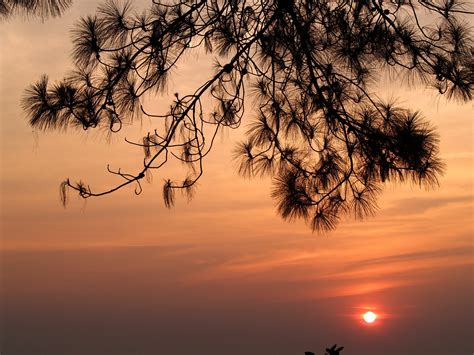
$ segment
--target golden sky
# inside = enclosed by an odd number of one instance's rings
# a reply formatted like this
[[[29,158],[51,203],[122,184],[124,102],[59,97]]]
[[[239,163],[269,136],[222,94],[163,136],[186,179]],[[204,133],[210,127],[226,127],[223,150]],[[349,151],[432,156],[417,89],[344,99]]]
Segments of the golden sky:
[[[165,209],[161,197],[162,179],[169,176],[155,174],[153,183],[144,185],[144,193],[136,197],[131,188],[100,199],[81,200],[73,197],[66,210],[59,202],[59,182],[65,178],[84,179],[96,186],[108,186],[112,181],[105,166],[140,167],[143,153],[123,143],[123,136],[139,138],[150,125],[146,120],[131,127],[107,144],[104,132],[32,132],[19,105],[24,89],[44,73],[57,80],[71,69],[69,29],[78,17],[94,10],[96,2],[78,0],[63,18],[45,21],[14,19],[0,24],[1,206],[2,285],[0,293],[3,328],[1,337],[2,355],[191,354],[300,354],[309,350],[319,352],[336,342],[345,346],[347,354],[472,354],[473,316],[473,104],[450,102],[430,90],[408,88],[391,79],[381,83],[379,95],[386,98],[395,97],[406,106],[420,111],[438,128],[447,169],[437,189],[430,191],[407,185],[387,185],[379,202],[380,209],[376,216],[359,222],[348,217],[335,231],[323,236],[313,233],[303,222],[286,223],[278,216],[270,196],[270,180],[264,179],[245,180],[237,176],[231,152],[241,133],[226,132],[205,163],[205,174],[191,203],[180,197],[172,210]],[[169,93],[191,91],[205,76],[210,61],[191,58],[177,72],[170,85]],[[372,308],[380,317],[371,327],[361,323],[360,314]],[[160,104],[150,103],[160,110]]]

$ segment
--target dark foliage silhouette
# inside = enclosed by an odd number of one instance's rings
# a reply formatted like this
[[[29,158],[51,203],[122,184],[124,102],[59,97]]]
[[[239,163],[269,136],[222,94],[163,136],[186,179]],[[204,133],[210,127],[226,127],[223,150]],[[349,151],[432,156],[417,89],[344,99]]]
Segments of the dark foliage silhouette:
[[[444,167],[438,156],[438,139],[434,130],[421,114],[380,99],[373,89],[378,77],[386,70],[405,75],[409,82],[434,88],[449,98],[467,101],[472,100],[474,77],[473,43],[470,29],[462,19],[473,13],[459,0],[338,0],[272,0],[266,1],[203,0],[185,1],[166,2],[154,1],[149,10],[139,14],[133,12],[130,2],[109,1],[99,7],[95,15],[82,18],[73,31],[75,71],[61,82],[51,85],[45,75],[27,90],[23,103],[33,128],[44,130],[77,126],[86,129],[101,127],[113,134],[145,114],[157,127],[140,140],[128,142],[144,150],[143,165],[134,173],[108,167],[108,172],[123,180],[112,188],[96,191],[83,182],[64,181],[61,186],[62,202],[67,203],[67,191],[73,189],[84,198],[109,194],[128,185],[135,186],[135,194],[141,193],[143,180],[153,171],[174,160],[189,166],[189,174],[180,181],[165,180],[163,188],[164,203],[169,208],[175,201],[175,191],[182,190],[189,198],[203,171],[203,160],[210,151],[217,133],[224,128],[239,128],[250,101],[254,110],[245,114],[253,118],[244,140],[234,151],[241,176],[270,176],[273,181],[273,195],[280,213],[287,220],[302,218],[315,230],[333,229],[343,214],[350,213],[362,218],[373,213],[382,183],[389,181],[408,181],[427,186],[436,185]],[[144,105],[145,96],[150,99],[164,91],[171,72],[188,52],[201,47],[215,56],[215,70],[212,76],[192,93],[176,94],[168,112],[150,113]],[[213,97],[215,108],[205,108],[204,97]],[[430,15],[429,25],[420,16],[423,11]]]
[[[335,344],[330,348],[326,348],[326,350],[325,355],[339,355],[340,353],[344,348],[345,347],[341,347],[337,348],[337,344]],[[307,352],[306,350],[305,355],[315,355],[315,353],[308,351]]]
[[[28,16],[38,16],[44,19],[50,17],[55,17],[61,15],[67,7],[71,6],[72,0],[0,0],[0,18],[6,18],[16,14],[24,14]]]
[[[339,355],[340,353],[344,348],[345,347],[341,347],[337,348],[337,344],[335,344],[330,348],[326,348],[326,355]]]

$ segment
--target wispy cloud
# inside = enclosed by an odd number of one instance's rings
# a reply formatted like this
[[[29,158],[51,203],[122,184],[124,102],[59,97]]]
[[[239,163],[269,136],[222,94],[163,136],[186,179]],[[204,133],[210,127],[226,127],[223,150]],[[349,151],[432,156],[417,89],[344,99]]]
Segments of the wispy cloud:
[[[370,266],[386,265],[390,264],[423,260],[443,259],[452,258],[463,260],[473,256],[472,250],[466,247],[460,247],[448,249],[427,250],[425,251],[412,252],[389,255],[381,257],[364,259],[347,265],[347,268],[353,270],[363,268]]]
[[[418,214],[422,214],[430,210],[439,209],[452,205],[457,204],[472,203],[474,200],[474,196],[470,194],[468,195],[442,197],[436,196],[407,198],[395,200],[393,206],[385,209],[382,213],[385,215],[408,215],[412,216]]]
[[[374,293],[393,288],[425,283],[436,282],[437,270],[444,270],[454,267],[465,267],[474,263],[472,249],[467,245],[458,244],[457,247],[432,249],[413,252],[396,252],[375,257],[366,257],[373,253],[365,250],[359,250],[359,255],[352,250],[345,253],[339,252],[337,258],[333,257],[335,253],[332,249],[323,250],[293,250],[269,252],[266,254],[242,256],[237,254],[230,258],[209,265],[186,278],[185,282],[193,284],[214,283],[224,279],[231,280],[236,283],[265,284],[270,288],[284,289],[284,297],[302,299],[343,297]]]

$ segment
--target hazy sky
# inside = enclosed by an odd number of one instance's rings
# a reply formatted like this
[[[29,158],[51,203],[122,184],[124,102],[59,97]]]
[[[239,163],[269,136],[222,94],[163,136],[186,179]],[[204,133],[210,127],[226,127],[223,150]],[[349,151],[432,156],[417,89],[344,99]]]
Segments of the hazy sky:
[[[59,182],[66,178],[85,179],[95,186],[108,186],[113,182],[105,171],[106,165],[139,167],[143,153],[123,143],[123,137],[138,138],[149,126],[147,120],[106,143],[104,132],[32,132],[19,105],[24,89],[46,72],[55,81],[71,70],[69,31],[76,18],[94,10],[96,2],[77,1],[63,18],[45,21],[15,19],[0,24],[1,204],[1,355],[142,355],[227,354],[298,355],[310,350],[322,355],[326,346],[336,343],[346,346],[343,355],[403,354],[434,355],[472,354],[474,350],[473,233],[473,105],[448,102],[431,90],[409,90],[398,83],[383,83],[380,95],[385,98],[396,97],[406,106],[423,112],[439,129],[442,155],[448,167],[438,189],[430,191],[407,185],[387,185],[379,202],[380,210],[375,217],[363,221],[345,220],[335,232],[323,236],[313,233],[302,222],[285,223],[277,214],[270,196],[270,181],[266,179],[245,180],[237,176],[230,152],[240,133],[226,132],[205,163],[205,172],[193,201],[178,198],[176,208],[165,209],[160,195],[164,176],[157,174],[139,197],[130,188],[107,197],[85,201],[73,197],[66,210],[59,203]],[[192,60],[182,65],[172,81],[170,93],[190,90],[206,77],[208,62]],[[359,316],[366,310],[373,310],[380,316],[374,325],[366,326]]]

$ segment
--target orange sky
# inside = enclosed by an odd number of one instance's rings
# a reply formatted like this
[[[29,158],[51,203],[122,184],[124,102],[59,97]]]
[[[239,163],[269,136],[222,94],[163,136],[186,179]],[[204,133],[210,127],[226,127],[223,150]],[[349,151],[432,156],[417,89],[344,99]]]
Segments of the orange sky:
[[[438,127],[441,137],[441,153],[448,167],[439,189],[429,192],[416,186],[385,186],[377,215],[364,221],[345,220],[336,231],[324,236],[314,234],[302,222],[286,223],[275,212],[268,179],[244,180],[236,175],[230,152],[240,133],[227,132],[205,163],[205,173],[192,203],[180,197],[175,208],[167,211],[161,199],[162,179],[168,176],[156,175],[140,197],[129,188],[110,196],[85,202],[73,197],[66,210],[59,203],[59,182],[66,177],[86,179],[97,187],[112,183],[105,171],[106,164],[134,167],[141,165],[142,153],[123,143],[123,137],[139,137],[149,124],[128,129],[108,145],[102,132],[32,132],[19,106],[24,88],[47,72],[52,79],[60,79],[71,67],[68,29],[80,15],[92,11],[96,2],[77,2],[63,18],[45,22],[13,20],[0,24],[1,42],[0,100],[1,114],[1,207],[2,285],[1,290],[3,328],[1,342],[5,355],[49,354],[53,355],[146,354],[301,354],[309,349],[317,353],[336,342],[347,347],[341,354],[470,354],[473,350],[473,170],[473,105],[448,102],[432,91],[412,90],[384,81],[382,98],[399,97],[402,104],[421,111]],[[172,82],[170,93],[188,91],[206,75],[207,60],[195,65],[194,60],[183,65]],[[361,324],[359,315],[368,308],[380,313],[380,318],[371,328]]]

